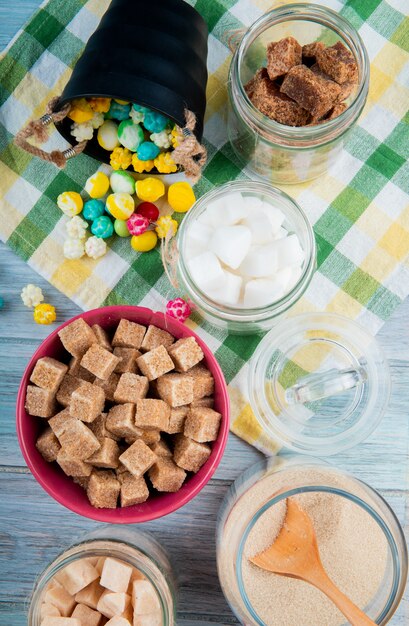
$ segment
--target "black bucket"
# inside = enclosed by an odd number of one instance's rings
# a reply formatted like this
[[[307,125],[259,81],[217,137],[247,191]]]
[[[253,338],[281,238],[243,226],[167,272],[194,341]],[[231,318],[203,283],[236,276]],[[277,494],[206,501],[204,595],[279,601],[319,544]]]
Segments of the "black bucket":
[[[98,27],[89,40],[61,96],[59,107],[72,100],[83,97],[107,97],[129,101],[159,111],[182,127],[185,123],[184,112],[186,108],[195,113],[197,119],[195,134],[199,141],[202,137],[206,98],[207,70],[207,43],[208,29],[204,20],[196,10],[182,0],[112,0]],[[84,152],[102,162],[109,163],[109,152],[100,147],[95,137],[88,142]],[[70,131],[72,120],[66,118],[56,126],[67,142],[74,142]]]

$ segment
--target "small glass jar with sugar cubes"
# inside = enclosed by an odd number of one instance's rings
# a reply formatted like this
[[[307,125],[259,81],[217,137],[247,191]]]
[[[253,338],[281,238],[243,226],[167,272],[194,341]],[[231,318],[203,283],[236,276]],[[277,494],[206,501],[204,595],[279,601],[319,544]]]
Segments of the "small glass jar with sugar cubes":
[[[52,624],[52,617],[71,617],[74,626],[85,623],[90,626],[97,624],[111,620],[132,624],[136,626],[174,626],[176,622],[176,604],[174,579],[168,558],[164,550],[151,534],[120,526],[109,525],[101,527],[85,535],[51,562],[40,575],[34,587],[28,611],[28,626],[40,626],[44,622]]]
[[[185,217],[179,229],[177,243],[178,248],[177,275],[179,288],[191,302],[204,319],[216,326],[238,334],[249,334],[269,330],[284,313],[294,306],[308,288],[316,267],[316,245],[312,227],[306,215],[293,199],[283,192],[263,182],[245,180],[229,182],[209,192],[200,198]]]

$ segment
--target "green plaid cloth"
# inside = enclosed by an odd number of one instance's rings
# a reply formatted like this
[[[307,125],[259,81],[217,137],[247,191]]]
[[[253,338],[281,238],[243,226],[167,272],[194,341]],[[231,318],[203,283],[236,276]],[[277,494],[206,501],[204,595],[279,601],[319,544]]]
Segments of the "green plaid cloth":
[[[341,158],[326,175],[315,181],[286,188],[306,211],[314,225],[318,246],[318,270],[306,295],[296,306],[297,311],[332,310],[356,319],[374,334],[409,292],[409,206],[407,193],[409,189],[409,19],[405,16],[406,0],[328,0],[321,3],[340,12],[358,29],[366,45],[371,61],[371,80],[368,102],[359,124],[350,136]],[[70,160],[64,171],[31,156],[13,146],[13,135],[31,119],[41,117],[49,99],[62,91],[78,58],[108,5],[108,0],[48,0],[13,40],[0,61],[0,150],[2,193],[0,208],[0,237],[31,266],[84,309],[110,304],[140,304],[162,311],[167,300],[177,295],[170,287],[163,270],[158,249],[146,254],[136,254],[125,239],[114,238],[107,255],[101,259],[65,260],[62,251],[66,219],[56,205],[57,194],[67,190],[82,191],[86,180],[100,165],[84,154]],[[226,43],[227,31],[247,27],[273,5],[262,0],[189,0],[207,21],[210,30],[208,101],[204,139],[210,157],[195,191],[199,196],[217,185],[233,179],[245,178],[227,140],[225,121],[227,74],[231,55]],[[260,340],[259,336],[239,337],[214,329],[195,314],[189,324],[196,329],[218,358],[229,384],[232,401],[232,430],[265,451],[277,450],[276,444],[265,440],[247,402],[245,387],[247,363]],[[49,149],[61,147],[64,140],[54,131],[45,147]]]

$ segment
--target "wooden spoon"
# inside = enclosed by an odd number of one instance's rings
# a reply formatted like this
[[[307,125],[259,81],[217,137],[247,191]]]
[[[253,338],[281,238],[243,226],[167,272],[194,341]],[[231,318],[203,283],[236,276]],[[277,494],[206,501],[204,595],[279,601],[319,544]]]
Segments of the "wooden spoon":
[[[287,514],[282,528],[274,543],[268,549],[249,559],[252,563],[261,568],[279,575],[300,579],[314,586],[323,592],[338,608],[353,626],[377,626],[374,622],[345,595],[337,587],[328,576],[321,561],[316,537],[312,521],[306,512],[301,509],[293,499],[289,498],[287,502]]]

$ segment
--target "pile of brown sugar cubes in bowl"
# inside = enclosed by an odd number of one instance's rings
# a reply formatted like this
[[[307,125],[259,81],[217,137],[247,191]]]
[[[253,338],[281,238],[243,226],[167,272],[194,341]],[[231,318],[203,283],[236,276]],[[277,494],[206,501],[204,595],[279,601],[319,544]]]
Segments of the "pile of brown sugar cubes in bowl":
[[[118,501],[124,507],[142,503],[154,492],[177,492],[190,472],[197,473],[211,455],[211,442],[217,439],[222,414],[213,410],[214,378],[202,362],[204,354],[193,336],[176,340],[169,332],[152,325],[146,326],[121,318],[111,341],[106,331],[98,325],[90,327],[82,318],[78,318],[60,330],[58,334],[67,353],[67,364],[48,357],[40,358],[34,367],[26,393],[26,409],[29,414],[47,420],[46,426],[36,443],[37,448],[47,462],[57,462],[64,472],[85,489],[91,505],[97,508],[116,508]]]
[[[347,109],[346,101],[356,89],[358,82],[358,69],[354,55],[339,41],[332,46],[327,47],[320,41],[301,46],[294,37],[287,37],[277,42],[271,42],[267,48],[267,66],[259,69],[254,76],[245,86],[245,90],[253,105],[266,116],[282,124],[292,126],[307,126],[316,125],[336,118]]]

